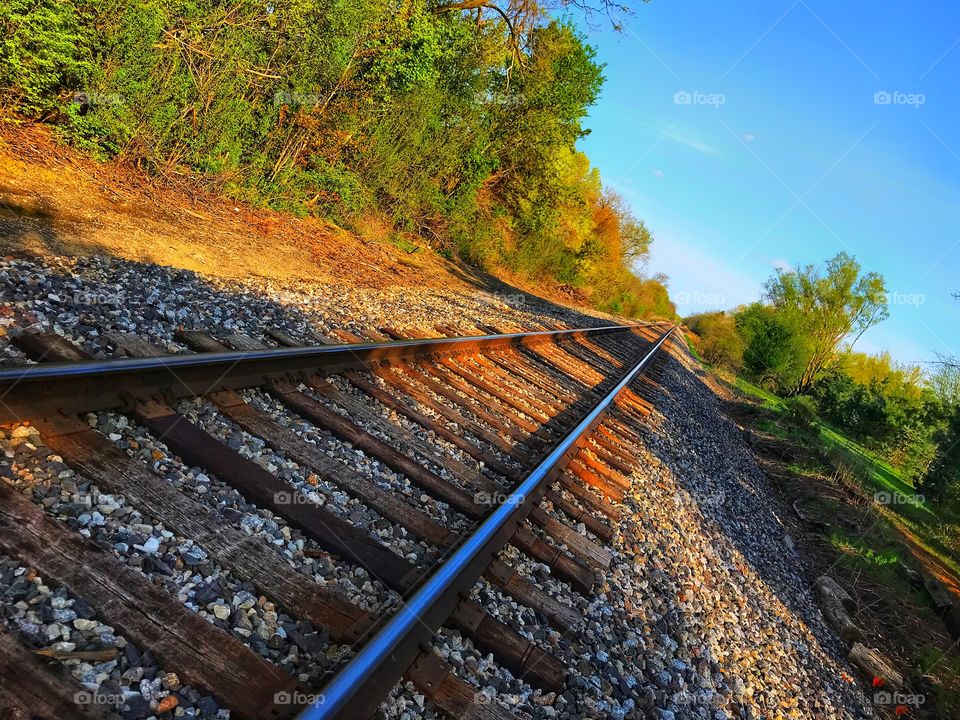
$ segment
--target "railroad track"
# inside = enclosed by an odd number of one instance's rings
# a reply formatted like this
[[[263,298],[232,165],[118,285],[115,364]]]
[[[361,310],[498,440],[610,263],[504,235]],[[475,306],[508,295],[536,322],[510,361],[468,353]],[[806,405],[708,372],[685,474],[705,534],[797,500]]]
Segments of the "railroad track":
[[[298,339],[266,328],[264,335],[275,347],[239,334],[184,331],[177,338],[196,353],[166,356],[134,334],[107,337],[117,357],[98,361],[56,335],[20,335],[13,341],[38,364],[0,370],[0,424],[34,426],[48,448],[76,473],[202,549],[203,553],[287,615],[321,629],[343,649],[342,660],[313,687],[262,658],[224,623],[210,622],[5,482],[0,484],[0,552],[91,605],[97,618],[152,655],[183,682],[211,695],[237,718],[354,718],[371,716],[397,682],[407,679],[444,715],[469,719],[514,717],[508,709],[490,701],[429,648],[440,627],[453,628],[524,681],[547,692],[562,690],[569,669],[559,658],[488,612],[470,593],[482,581],[534,612],[538,622],[565,633],[575,633],[582,618],[573,606],[503,558],[507,547],[545,566],[565,593],[590,596],[611,561],[610,544],[633,466],[630,449],[651,406],[642,392],[655,388],[656,362],[675,330],[665,324],[522,333],[482,327],[483,336],[460,337],[448,326],[422,331],[385,328]],[[361,569],[395,599],[387,613],[369,612],[312,575],[302,573],[270,544],[237,528],[219,507],[181,491],[84,419],[91,412],[120,412],[160,441],[186,465],[201,469],[284,522],[309,544],[302,552]],[[112,708],[75,702],[84,688],[58,665],[45,662],[0,625],[0,717],[101,717]],[[285,479],[246,457],[176,408],[178,403],[198,396],[214,406],[219,415],[324,483],[333,485],[376,514],[395,536],[415,539],[427,551],[413,559],[368,528],[360,528],[316,502],[307,485]],[[303,427],[337,439],[403,479],[397,486],[378,481],[325,452]],[[264,409],[264,402],[283,407],[297,422],[284,425]]]

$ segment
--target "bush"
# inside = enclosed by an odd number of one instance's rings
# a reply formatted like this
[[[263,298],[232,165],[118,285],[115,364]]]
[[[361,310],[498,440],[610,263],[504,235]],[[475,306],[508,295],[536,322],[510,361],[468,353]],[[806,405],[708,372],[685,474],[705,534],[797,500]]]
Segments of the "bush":
[[[817,405],[813,398],[806,396],[794,396],[783,401],[783,411],[781,416],[784,424],[794,430],[808,430],[817,416]]]
[[[60,94],[87,90],[87,83],[92,71],[89,48],[90,29],[83,25],[77,4],[55,0],[0,0],[0,28],[2,32],[0,43],[0,88],[6,88],[7,98],[24,113],[35,116],[61,106]]]
[[[960,500],[960,408],[955,408],[947,426],[938,435],[939,448],[937,456],[918,485],[922,492],[937,500]]]
[[[733,317],[723,312],[697,314],[686,319],[685,323],[699,338],[697,349],[706,362],[731,370],[735,370],[742,366],[744,345],[737,331]]]
[[[575,144],[587,132],[582,124],[604,81],[596,53],[571,21],[560,21],[533,2],[521,8],[522,61],[511,74],[514,35],[489,7],[475,9],[490,19],[425,2],[397,4],[380,0],[330,0],[220,3],[209,0],[125,3],[116,0],[0,0],[0,101],[10,109],[57,124],[59,136],[104,158],[117,157],[162,175],[190,174],[238,199],[290,212],[322,214],[345,225],[376,208],[400,231],[419,234],[438,252],[459,248],[467,259],[491,269],[506,267],[530,280],[560,283],[578,289],[597,306],[633,316],[675,316],[663,283],[633,275],[649,251],[650,233],[619,199],[603,189],[598,172]]]
[[[736,315],[735,320],[737,329],[745,345],[743,356],[743,367],[754,379],[762,384],[770,383],[780,388],[791,386],[800,370],[795,369],[798,353],[796,332],[771,307],[758,303],[753,303]]]

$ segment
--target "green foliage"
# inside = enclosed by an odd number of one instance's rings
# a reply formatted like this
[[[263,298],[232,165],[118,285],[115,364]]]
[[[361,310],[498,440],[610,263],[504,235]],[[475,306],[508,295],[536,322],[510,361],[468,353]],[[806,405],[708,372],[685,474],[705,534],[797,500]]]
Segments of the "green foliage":
[[[51,0],[0,0],[0,96],[12,108],[57,122],[63,137],[104,157],[119,157],[160,174],[192,174],[241,199],[296,213],[320,213],[346,223],[369,210],[386,213],[397,229],[419,234],[437,251],[459,250],[469,260],[488,267],[505,266],[533,280],[550,280],[583,289],[596,305],[626,313],[673,315],[663,283],[637,277],[631,271],[646,258],[652,238],[643,223],[603,192],[597,172],[574,145],[586,132],[582,123],[604,80],[593,50],[571,24],[553,20],[534,5],[524,9],[520,64],[514,63],[508,26],[492,13],[437,12],[421,0],[401,5],[385,0],[280,0],[266,4],[249,0],[228,4],[207,0],[55,2]],[[82,91],[86,101],[72,104],[69,98]]]
[[[889,315],[886,289],[884,279],[876,273],[861,274],[860,264],[851,256],[841,252],[828,261],[823,269],[808,265],[796,271],[778,272],[765,286],[766,295],[771,305],[787,326],[795,329],[798,341],[795,346],[798,358],[802,360],[802,371],[792,391],[799,393],[806,392],[817,379],[827,370],[834,359],[841,342],[851,337],[854,342],[858,336]]]
[[[797,330],[772,308],[759,303],[753,303],[736,314],[735,321],[737,330],[744,343],[743,366],[749,375],[762,383],[770,382],[781,387],[791,383],[798,375],[799,356]]]
[[[955,501],[960,500],[960,407],[954,407],[945,427],[941,431],[937,438],[939,442],[937,456],[922,480],[920,486],[923,492],[936,499],[949,499]]]
[[[740,368],[743,361],[744,343],[737,330],[734,317],[724,312],[707,312],[688,317],[684,322],[699,339],[696,344],[701,355],[707,362],[731,370]]]
[[[796,430],[808,430],[817,416],[817,405],[813,398],[806,396],[795,396],[784,399],[782,413],[781,417],[784,423],[790,428]]]
[[[724,313],[705,313],[686,319],[689,326],[699,337],[697,348],[706,361],[731,369],[741,369],[752,381],[790,397],[777,407],[787,427],[808,428],[817,415],[845,435],[884,459],[908,483],[922,478],[932,494],[949,494],[954,487],[960,493],[959,458],[948,449],[960,436],[943,429],[960,398],[957,366],[948,362],[927,380],[917,367],[898,367],[887,354],[871,356],[840,349],[841,342],[851,341],[888,315],[883,278],[873,273],[862,273],[858,262],[841,252],[820,269],[809,265],[794,272],[778,272],[766,285],[768,303],[754,303],[738,310],[732,318]]]
[[[925,472],[936,452],[935,436],[943,423],[943,406],[934,392],[925,386],[919,369],[895,366],[887,353],[876,357],[848,352],[833,371],[815,383],[812,390],[819,403],[821,415],[850,436],[889,460],[908,479],[917,478]]]
[[[79,91],[84,90],[93,71],[90,60],[91,28],[85,22],[86,16],[94,7],[87,3],[72,3],[55,0],[0,0],[0,88],[5,88],[6,100],[26,114],[35,116],[58,106],[61,94],[65,91]]]
[[[929,386],[945,406],[955,406],[960,405],[960,361],[953,357],[944,357],[929,376]]]

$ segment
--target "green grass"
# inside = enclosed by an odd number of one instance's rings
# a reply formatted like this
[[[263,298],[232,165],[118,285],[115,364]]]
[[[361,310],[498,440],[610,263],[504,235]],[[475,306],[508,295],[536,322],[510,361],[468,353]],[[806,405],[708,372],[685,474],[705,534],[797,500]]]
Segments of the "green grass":
[[[739,376],[736,376],[735,386],[742,394],[753,398],[761,403],[763,407],[777,413],[783,412],[784,404],[782,398],[758,386]]]
[[[910,481],[886,460],[846,435],[838,428],[817,418],[806,428],[798,428],[787,422],[787,406],[783,399],[744,378],[735,377],[730,383],[733,391],[765,410],[753,423],[756,430],[808,451],[788,465],[791,472],[802,478],[829,477],[836,472],[857,483],[870,495],[887,493],[899,501],[875,505],[878,522],[868,522],[854,533],[835,522],[839,510],[827,496],[819,500],[825,504],[824,520],[833,526],[828,541],[839,554],[837,564],[881,583],[895,598],[899,598],[926,622],[937,625],[938,621],[923,592],[910,586],[897,570],[898,562],[914,565],[911,540],[960,577],[960,512],[955,506],[923,501]],[[932,672],[939,680],[932,685],[937,708],[951,717],[960,717],[960,659],[958,653],[925,646],[916,652],[911,670],[918,675]]]
[[[901,524],[924,547],[960,575],[960,544],[953,541],[960,533],[955,532],[960,525],[960,514],[956,509],[927,502],[897,468],[819,417],[812,424],[810,430],[799,430],[788,426],[782,419],[786,406],[782,398],[738,375],[733,382],[735,391],[768,411],[770,416],[758,418],[755,425],[758,430],[811,451],[815,457],[793,463],[789,468],[799,475],[820,475],[833,473],[835,469],[842,468],[870,494],[884,493],[896,501],[881,504],[889,522]],[[875,558],[863,556],[864,563],[876,562]]]
[[[878,550],[868,544],[860,537],[851,537],[839,532],[834,532],[830,539],[832,545],[845,554],[856,558],[866,566],[872,566],[878,568],[882,568],[896,564],[900,558],[900,553],[896,547],[885,550]]]
[[[813,424],[819,435],[819,448],[829,453],[841,453],[857,468],[864,471],[864,476],[877,490],[911,496],[916,495],[916,489],[904,479],[901,473],[887,462],[854,440],[846,436],[838,429],[817,418]],[[783,399],[773,393],[738,376],[735,383],[736,388],[743,394],[756,400],[766,409],[778,415],[782,414],[785,407]],[[773,422],[768,422],[764,430],[784,439],[790,439],[794,434]],[[924,503],[913,501],[909,505],[933,514]]]
[[[814,424],[819,431],[822,444],[828,451],[845,453],[848,458],[859,465],[865,479],[878,490],[890,493],[900,493],[910,499],[906,504],[915,509],[922,510],[934,515],[933,511],[923,502],[918,501],[916,488],[906,480],[900,472],[886,461],[846,436],[839,430],[818,419]]]

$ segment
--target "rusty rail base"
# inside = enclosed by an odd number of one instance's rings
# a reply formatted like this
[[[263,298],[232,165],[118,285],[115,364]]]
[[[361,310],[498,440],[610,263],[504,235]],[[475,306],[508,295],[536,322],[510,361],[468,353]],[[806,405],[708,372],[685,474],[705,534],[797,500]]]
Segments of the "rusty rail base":
[[[372,716],[381,702],[441,626],[446,622],[457,606],[461,593],[470,589],[534,507],[551,483],[563,470],[602,419],[610,406],[647,365],[676,329],[672,327],[661,335],[644,355],[624,376],[546,456],[524,478],[504,502],[495,510],[467,537],[438,569],[421,583],[398,612],[380,623],[360,652],[340,670],[324,688],[320,700],[299,715],[298,720],[345,720]]]

